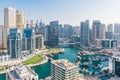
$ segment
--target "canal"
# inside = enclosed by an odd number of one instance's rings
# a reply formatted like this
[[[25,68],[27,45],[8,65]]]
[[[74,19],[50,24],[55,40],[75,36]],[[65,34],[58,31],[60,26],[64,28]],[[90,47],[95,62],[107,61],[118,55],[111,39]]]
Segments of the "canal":
[[[57,54],[53,56],[55,57],[53,57],[55,60],[60,59],[67,59],[72,62],[75,63],[78,57],[78,54],[79,50],[75,48],[71,47],[67,48],[65,48],[65,50],[64,54]],[[92,72],[96,71],[98,72],[101,70],[99,69],[94,69],[91,67],[92,65],[101,64],[105,66],[108,66],[108,61],[100,62],[101,61],[95,62],[97,61],[93,62],[90,61],[92,60],[88,60],[89,58],[90,57],[94,58],[94,57],[98,56],[97,57],[102,55],[95,55],[91,56],[87,55],[88,56],[81,56],[83,57],[80,57],[84,59],[79,62],[82,63],[87,62],[91,64],[87,66],[88,67],[81,65],[79,65],[80,70],[81,69],[86,68],[84,69],[88,69],[88,71]],[[31,68],[38,74],[39,78],[39,79],[46,78],[44,77],[50,76],[50,64],[52,63],[48,62],[47,63],[37,66]],[[1,75],[0,76],[0,80],[5,80],[5,74]],[[81,74],[81,71],[80,72]]]
[[[93,70],[92,65],[96,65],[101,64],[104,66],[108,66],[108,61],[107,60],[102,62],[100,61],[93,61],[89,60],[88,61],[89,57],[94,58],[99,56],[103,57],[105,56],[101,55],[97,54],[98,55],[90,55],[82,56],[83,59],[79,62],[82,63],[87,62],[91,64],[86,67],[86,66],[79,65],[80,70],[81,69],[86,68],[84,69],[88,69],[89,72],[95,72],[96,73],[101,71],[100,67],[99,69],[94,69]],[[75,63],[78,57],[78,54],[79,50],[73,47],[69,47],[71,48],[65,48],[65,53],[63,54],[58,54],[53,56],[55,57],[53,57],[55,60],[60,59],[67,59],[72,62]],[[48,77],[46,76],[50,76],[50,62],[47,63],[39,66],[32,67],[33,70],[38,74],[40,79],[43,78]],[[81,70],[80,73],[82,73]]]

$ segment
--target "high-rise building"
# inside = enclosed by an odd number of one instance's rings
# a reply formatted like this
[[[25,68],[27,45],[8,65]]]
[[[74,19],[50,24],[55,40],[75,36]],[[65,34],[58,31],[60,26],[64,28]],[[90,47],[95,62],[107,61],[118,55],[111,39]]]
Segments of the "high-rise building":
[[[113,35],[114,36],[112,32],[108,32],[107,30],[106,35],[106,39],[113,39]]]
[[[64,34],[63,29],[64,29],[61,23],[58,27],[58,35],[61,39],[63,36],[63,32]]]
[[[100,39],[105,39],[106,37],[105,38],[106,34],[106,28],[105,24],[101,24],[100,29],[100,34],[99,32],[100,36]]]
[[[72,63],[65,59],[60,59],[62,60],[55,60],[51,62],[51,80],[59,80],[57,79],[64,80],[79,80],[79,70],[78,65],[76,65]]]
[[[80,36],[80,26],[74,26],[73,29],[73,35]]]
[[[114,26],[114,33],[120,33],[120,24],[115,23]]]
[[[120,77],[120,55],[115,55],[117,56],[113,56],[112,59],[112,73],[113,73],[119,77]]]
[[[44,29],[45,25],[42,21],[42,19],[39,23],[39,28],[38,26],[39,34],[45,35],[44,34]]]
[[[23,30],[26,26],[26,22],[25,13],[23,11],[19,10],[17,10],[11,7],[8,7],[4,9],[4,46],[7,47],[7,43],[6,45],[7,41],[8,32],[9,28],[19,28],[20,29],[20,33],[22,33]],[[21,34],[21,36],[22,36],[22,35]]]
[[[30,28],[26,28],[28,29],[24,29],[23,31],[22,44],[22,50],[25,51],[34,51],[35,49],[35,33],[34,29]]]
[[[44,47],[44,42],[43,35],[39,34],[40,35],[35,35],[35,45],[36,47],[35,48],[39,50],[43,49]]]
[[[44,40],[46,43],[48,41],[48,37],[49,31],[48,33],[50,26],[48,25],[45,26],[44,37],[45,37]]]
[[[73,35],[71,39],[71,40],[73,43],[80,42],[80,37],[81,36]]]
[[[94,42],[95,40],[96,39],[100,39],[100,30],[101,22],[98,20],[94,20],[92,26],[92,37]]]
[[[21,10],[17,10],[16,13],[16,28],[17,26],[20,30],[20,33],[22,33],[24,28],[26,27],[26,22],[25,13],[22,11]]]
[[[113,36],[113,39],[116,39],[119,45],[120,43],[120,34],[119,33],[115,33]]]
[[[113,34],[113,24],[109,24],[107,27],[107,32],[112,32]]]
[[[34,23],[33,20],[30,20],[30,26],[33,27],[34,27]]]
[[[4,46],[7,47],[7,37],[9,28],[15,28],[16,26],[16,9],[15,9],[11,7],[8,7],[4,9]]]
[[[72,39],[71,38],[71,37],[73,33],[72,25],[66,24],[64,26],[64,38]]]
[[[81,22],[81,30],[80,28],[81,32],[80,30],[81,34],[80,38],[82,39],[80,39],[82,44],[87,45],[89,45],[89,39],[90,41],[89,33],[90,29],[89,28],[89,21],[87,19],[85,22]]]
[[[17,58],[21,56],[21,39],[20,30],[17,28],[11,28],[10,27],[7,41],[7,46],[8,54],[9,56],[10,54],[11,58]]]
[[[0,45],[2,45],[3,39],[3,31],[4,33],[3,29],[4,31],[3,27],[4,29],[3,25],[0,25]]]
[[[58,46],[58,40],[59,42],[58,35],[58,21],[52,21],[51,23],[50,21],[50,25],[48,37],[48,44],[49,42],[48,46],[54,47]]]
[[[101,43],[102,48],[107,49],[116,49],[118,45],[117,44],[117,40],[113,39],[101,39],[100,45]]]

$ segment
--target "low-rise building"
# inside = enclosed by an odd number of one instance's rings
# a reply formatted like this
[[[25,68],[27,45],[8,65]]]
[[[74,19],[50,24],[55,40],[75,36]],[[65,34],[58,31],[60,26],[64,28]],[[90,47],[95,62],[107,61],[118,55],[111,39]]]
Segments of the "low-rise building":
[[[81,36],[73,35],[71,39],[71,40],[73,43],[80,42],[80,37]]]
[[[96,41],[96,45],[101,47],[105,49],[113,49],[117,48],[118,45],[117,40],[113,39],[97,39]]]
[[[11,55],[0,55],[0,62],[5,61],[7,61],[11,59],[10,56]]]
[[[38,75],[29,68],[25,66],[21,65],[14,67],[13,70],[7,71],[7,80],[38,80]]]

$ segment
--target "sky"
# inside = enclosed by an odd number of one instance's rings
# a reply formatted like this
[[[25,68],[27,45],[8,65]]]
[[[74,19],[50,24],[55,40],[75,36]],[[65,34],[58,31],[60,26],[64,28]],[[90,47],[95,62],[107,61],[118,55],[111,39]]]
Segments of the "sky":
[[[84,20],[89,19],[91,23],[93,19],[94,20],[99,20],[103,23],[107,24],[112,23],[120,23],[120,0],[0,0],[0,24],[3,24],[4,22],[4,8],[8,7],[12,7],[19,10],[19,9],[24,11],[26,15],[26,18],[28,21],[32,19],[34,22],[38,19],[39,20],[41,20],[47,24],[49,24],[50,21],[59,20],[59,23],[64,24],[70,24],[75,26],[80,25],[80,21],[86,21]]]

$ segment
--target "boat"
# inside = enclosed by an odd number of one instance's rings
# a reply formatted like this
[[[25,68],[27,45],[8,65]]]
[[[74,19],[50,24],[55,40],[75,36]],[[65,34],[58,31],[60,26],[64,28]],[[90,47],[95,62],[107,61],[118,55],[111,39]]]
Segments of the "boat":
[[[90,54],[89,51],[86,51],[84,50],[79,52],[81,53],[79,54],[83,55]]]
[[[84,73],[88,73],[88,69],[83,68],[82,72]]]
[[[81,60],[81,57],[79,55],[77,59],[80,60]]]
[[[64,49],[63,49],[59,52],[63,54],[65,51]]]
[[[79,56],[82,54],[79,52],[78,55]]]
[[[47,57],[53,57],[53,55],[49,53],[45,55],[49,56]]]
[[[49,58],[48,61],[51,61],[52,59],[53,58]]]

